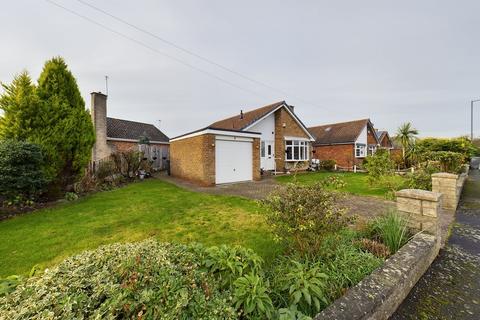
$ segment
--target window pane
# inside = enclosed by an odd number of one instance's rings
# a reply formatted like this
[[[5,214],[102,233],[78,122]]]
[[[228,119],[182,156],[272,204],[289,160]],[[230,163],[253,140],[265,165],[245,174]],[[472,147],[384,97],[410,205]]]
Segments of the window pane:
[[[299,160],[300,156],[299,158],[299,148],[300,147],[296,146],[294,148],[294,154],[293,159],[295,160]]]
[[[272,155],[272,147],[269,143],[268,148],[268,150],[267,155],[270,156]]]
[[[263,141],[261,141],[261,157],[265,157],[265,142]]]
[[[291,140],[287,140],[286,143],[286,145],[292,145],[292,141]]]
[[[287,160],[291,160],[292,158],[292,147],[290,146],[289,145],[286,149],[286,158]]]

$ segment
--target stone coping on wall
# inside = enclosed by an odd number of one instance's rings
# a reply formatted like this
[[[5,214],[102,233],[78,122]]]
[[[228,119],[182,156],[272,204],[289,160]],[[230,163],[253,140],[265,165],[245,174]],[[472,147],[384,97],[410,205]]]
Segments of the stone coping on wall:
[[[338,299],[314,318],[316,320],[331,320],[384,319],[388,319],[395,311],[436,257],[440,248],[440,237],[424,233],[418,233],[403,247],[395,254],[388,259],[383,265],[368,276],[355,286],[349,289],[345,295]]]
[[[396,197],[403,197],[416,199],[421,200],[425,200],[429,201],[436,202],[440,201],[442,194],[437,192],[433,192],[425,190],[415,189],[403,189],[395,193]]]

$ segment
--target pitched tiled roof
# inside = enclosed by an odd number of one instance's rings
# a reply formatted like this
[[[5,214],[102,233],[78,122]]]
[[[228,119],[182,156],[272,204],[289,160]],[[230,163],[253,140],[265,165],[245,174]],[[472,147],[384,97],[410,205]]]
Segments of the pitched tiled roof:
[[[369,119],[363,119],[354,121],[339,123],[330,124],[313,127],[308,128],[308,129],[315,139],[314,145],[333,144],[354,143],[365,127],[369,123]]]
[[[236,115],[229,118],[225,119],[215,122],[208,126],[208,128],[215,129],[238,130],[242,130],[261,118],[270,112],[274,110],[280,106],[286,104],[285,101],[280,101],[260,108],[243,113],[243,117],[241,117],[240,112]]]
[[[377,130],[376,132],[378,140],[381,141],[382,141],[382,139],[386,136],[388,132],[386,131],[381,131]]]
[[[137,122],[119,119],[111,118],[107,117],[107,137],[110,138],[121,139],[134,140],[138,140],[145,135],[150,141],[169,142],[169,138],[153,125],[151,124]]]

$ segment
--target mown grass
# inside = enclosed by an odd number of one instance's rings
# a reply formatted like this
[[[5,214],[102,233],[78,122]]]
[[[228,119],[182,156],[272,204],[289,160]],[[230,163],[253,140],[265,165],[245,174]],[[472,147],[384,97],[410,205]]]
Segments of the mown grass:
[[[134,183],[123,188],[91,195],[71,203],[66,203],[0,222],[0,277],[15,274],[25,274],[36,264],[42,269],[59,262],[68,256],[109,243],[137,241],[152,237],[161,241],[182,242],[201,242],[207,245],[232,244],[239,244],[253,249],[268,261],[280,252],[281,248],[273,240],[258,206],[254,201],[238,197],[215,195],[191,192],[162,181],[153,179],[142,182]]]
[[[368,175],[365,173],[341,172],[308,172],[304,173],[300,173],[295,175],[290,175],[280,176],[276,178],[280,183],[296,182],[303,184],[313,184],[322,180],[330,176],[337,176],[346,182],[346,186],[343,190],[346,192],[357,195],[383,197],[389,192],[388,188],[380,186],[376,184],[372,185],[368,183]],[[396,175],[395,179],[404,179],[401,177]]]

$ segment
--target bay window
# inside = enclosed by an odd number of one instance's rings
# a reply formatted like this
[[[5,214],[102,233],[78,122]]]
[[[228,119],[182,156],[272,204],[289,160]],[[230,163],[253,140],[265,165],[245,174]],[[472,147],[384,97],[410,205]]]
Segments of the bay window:
[[[285,157],[286,161],[305,161],[309,160],[308,141],[294,140],[286,140],[286,144],[285,151],[286,155]]]
[[[366,145],[364,144],[356,143],[355,146],[355,157],[360,158],[362,158],[366,156]]]

